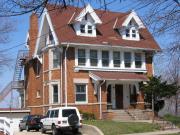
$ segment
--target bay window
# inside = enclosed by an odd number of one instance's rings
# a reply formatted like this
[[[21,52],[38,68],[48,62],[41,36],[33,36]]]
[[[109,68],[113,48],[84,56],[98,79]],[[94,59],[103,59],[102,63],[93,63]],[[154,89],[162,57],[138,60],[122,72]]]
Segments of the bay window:
[[[78,65],[81,66],[85,66],[86,64],[86,56],[85,49],[78,49]]]
[[[131,66],[131,61],[132,57],[131,59],[132,55],[131,57],[131,52],[125,52],[124,55],[124,63],[126,68],[130,68]]]
[[[93,66],[97,66],[98,60],[98,55],[97,50],[90,50],[90,65]]]
[[[109,65],[109,51],[102,51],[102,66],[104,67],[108,67]]]
[[[142,66],[142,60],[141,53],[135,53],[135,67],[137,68],[141,68]]]
[[[114,67],[120,67],[121,60],[120,56],[120,52],[116,51],[114,51],[113,54],[113,61]]]

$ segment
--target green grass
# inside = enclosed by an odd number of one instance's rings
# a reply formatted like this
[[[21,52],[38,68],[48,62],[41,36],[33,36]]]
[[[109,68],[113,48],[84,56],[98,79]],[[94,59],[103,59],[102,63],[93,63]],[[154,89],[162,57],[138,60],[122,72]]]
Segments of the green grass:
[[[170,121],[171,122],[180,128],[180,117],[176,116],[169,115],[165,115],[164,118],[166,121]]]
[[[122,134],[135,133],[150,132],[159,130],[159,127],[157,125],[149,124],[151,123],[130,122],[132,123],[128,122],[119,122],[104,120],[94,120],[90,121],[85,121],[82,123],[86,124],[93,125],[99,128],[104,134],[105,135],[117,135]]]

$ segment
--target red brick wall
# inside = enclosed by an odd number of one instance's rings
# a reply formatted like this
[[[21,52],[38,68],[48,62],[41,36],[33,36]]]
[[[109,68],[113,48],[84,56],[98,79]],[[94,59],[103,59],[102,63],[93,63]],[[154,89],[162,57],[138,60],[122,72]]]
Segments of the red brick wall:
[[[146,56],[146,66],[147,72],[147,76],[152,76],[153,74],[153,69],[152,62],[153,58],[151,53],[146,53],[145,58]]]

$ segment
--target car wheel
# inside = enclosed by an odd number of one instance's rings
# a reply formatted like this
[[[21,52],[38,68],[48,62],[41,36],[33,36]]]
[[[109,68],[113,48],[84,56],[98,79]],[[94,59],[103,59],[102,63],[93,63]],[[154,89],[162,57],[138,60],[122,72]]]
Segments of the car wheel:
[[[26,125],[26,131],[30,131],[29,127],[30,126]]]
[[[76,134],[80,131],[78,130],[80,129],[76,128],[71,131],[75,134]]]
[[[39,130],[40,129],[36,129],[37,133]]]
[[[42,134],[46,133],[46,129],[45,131],[43,124],[41,122],[41,132]]]
[[[58,134],[58,130],[56,128],[54,124],[52,127],[52,135],[57,135]]]
[[[23,131],[19,125],[19,130],[20,132]]]

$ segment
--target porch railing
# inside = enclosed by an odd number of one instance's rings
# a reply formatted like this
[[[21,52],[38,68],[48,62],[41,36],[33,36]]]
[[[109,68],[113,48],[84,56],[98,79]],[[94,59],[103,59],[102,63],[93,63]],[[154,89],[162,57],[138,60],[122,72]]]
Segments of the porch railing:
[[[11,126],[11,120],[5,117],[0,117],[0,131],[4,133],[6,135],[13,135],[13,130]]]

